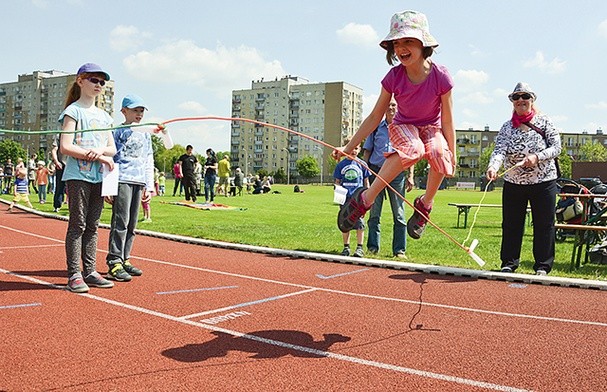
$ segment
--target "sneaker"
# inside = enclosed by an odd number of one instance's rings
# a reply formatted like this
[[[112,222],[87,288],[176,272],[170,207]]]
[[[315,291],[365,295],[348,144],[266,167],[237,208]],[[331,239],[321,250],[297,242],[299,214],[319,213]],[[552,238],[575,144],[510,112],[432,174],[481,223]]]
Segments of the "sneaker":
[[[112,288],[114,285],[114,283],[102,277],[99,273],[95,271],[84,278],[84,282],[90,286],[94,287],[103,288]]]
[[[352,196],[340,210],[338,216],[338,226],[341,232],[345,233],[353,230],[360,218],[363,217],[370,207],[365,207],[361,195],[367,188],[361,187],[354,192]]]
[[[514,272],[513,268],[511,267],[506,266],[501,268],[501,272],[506,273],[510,273]]]
[[[373,255],[375,255],[380,251],[376,248],[368,248],[368,252]]]
[[[69,278],[68,283],[66,287],[69,291],[76,293],[85,293],[89,291],[89,287],[88,286],[84,281],[81,274],[80,273],[76,273]]]
[[[341,253],[342,256],[350,256],[351,252],[350,254],[350,248],[346,246],[347,247],[344,247]]]
[[[547,275],[547,271],[543,270],[539,269],[541,270],[537,270],[536,273],[537,276],[545,276]]]
[[[427,217],[429,217],[431,210],[426,207],[423,203],[420,195],[415,199],[414,204],[415,210],[413,214],[409,219],[407,223],[407,231],[409,235],[414,239],[419,239],[422,235],[425,230],[427,221]],[[424,213],[426,217],[422,216],[422,215],[418,210]]]
[[[117,263],[113,264],[109,264],[109,270],[106,276],[109,280],[110,279],[118,281],[129,281],[133,278],[132,277],[129,273],[127,273],[123,267],[122,263]]]
[[[364,257],[364,251],[362,246],[357,246],[357,247],[353,255],[355,257],[360,257],[360,258]]]
[[[124,261],[123,266],[124,269],[129,275],[134,276],[141,276],[142,274],[142,270],[134,266],[130,263],[130,259],[129,261],[128,259]]]
[[[404,260],[407,260],[408,258],[405,253],[405,251],[400,251],[395,254],[394,253],[394,257]]]

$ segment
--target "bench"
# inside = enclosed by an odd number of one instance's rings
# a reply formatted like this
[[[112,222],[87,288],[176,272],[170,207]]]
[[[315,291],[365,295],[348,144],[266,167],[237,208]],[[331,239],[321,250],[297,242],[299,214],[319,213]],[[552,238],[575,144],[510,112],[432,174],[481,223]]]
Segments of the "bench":
[[[476,187],[476,183],[474,182],[456,182],[456,184],[455,188],[458,189],[475,189]]]
[[[472,207],[491,208],[502,208],[501,204],[473,204],[451,203],[448,205],[457,207],[458,211],[457,224],[457,228],[461,227],[460,226],[460,218],[461,214],[464,214],[464,223],[463,228],[465,229],[467,226],[467,220],[469,211]],[[530,207],[527,207],[527,217],[529,223],[530,221]]]
[[[607,232],[607,226],[575,224],[569,224],[557,223],[555,225],[555,229],[568,230],[573,230],[575,233],[571,259],[571,269],[578,268],[581,266],[581,258],[583,251],[585,254],[584,263],[587,263],[589,257],[588,252],[593,242],[592,237],[586,232]]]

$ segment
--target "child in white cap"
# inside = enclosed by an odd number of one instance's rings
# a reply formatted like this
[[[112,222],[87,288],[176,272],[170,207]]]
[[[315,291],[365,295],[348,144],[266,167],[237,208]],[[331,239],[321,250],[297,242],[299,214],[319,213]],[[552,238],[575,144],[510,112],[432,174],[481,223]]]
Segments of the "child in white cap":
[[[422,159],[427,159],[431,167],[425,194],[415,199],[414,206],[416,210],[407,223],[407,231],[412,238],[417,239],[423,234],[435,195],[444,177],[453,175],[456,161],[455,132],[452,116],[452,104],[451,91],[454,83],[446,68],[431,61],[430,57],[438,43],[430,33],[426,15],[415,11],[403,11],[393,15],[390,26],[390,32],[379,45],[387,51],[386,59],[390,65],[396,64],[381,81],[382,88],[375,107],[343,149],[343,153],[349,154],[380,124],[393,96],[399,108],[389,128],[389,136],[394,152],[386,153],[386,160],[378,174],[388,184],[400,173]],[[342,232],[350,231],[356,223],[371,207],[376,197],[386,186],[384,181],[376,181],[368,188],[359,188],[341,211],[338,218],[338,226]],[[340,151],[334,151],[333,156],[338,157]]]

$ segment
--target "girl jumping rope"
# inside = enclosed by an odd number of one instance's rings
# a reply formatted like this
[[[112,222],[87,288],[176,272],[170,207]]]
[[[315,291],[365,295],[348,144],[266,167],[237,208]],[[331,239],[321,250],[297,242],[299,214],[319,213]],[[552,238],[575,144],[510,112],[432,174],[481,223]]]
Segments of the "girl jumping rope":
[[[69,220],[65,243],[66,251],[68,279],[67,290],[80,293],[89,291],[89,286],[105,288],[113,287],[113,283],[102,277],[96,270],[97,231],[104,201],[101,194],[102,170],[113,170],[114,164],[112,157],[117,152],[111,131],[78,132],[76,130],[110,128],[113,121],[107,112],[95,106],[95,98],[102,92],[102,88],[111,77],[96,64],[88,63],[78,69],[77,77],[70,89],[66,101],[66,107],[59,117],[64,132],[61,136],[60,145],[61,153],[67,156],[67,162],[64,169],[63,178],[67,185],[69,212]],[[80,261],[82,257],[84,275],[80,269]]]
[[[415,199],[414,206],[416,210],[407,223],[408,234],[415,239],[419,239],[423,233],[438,189],[445,176],[453,176],[456,162],[455,143],[455,133],[452,116],[452,102],[451,93],[453,82],[446,68],[431,61],[430,57],[438,43],[430,33],[427,19],[424,14],[410,10],[394,14],[391,19],[390,32],[379,45],[387,51],[386,59],[390,65],[398,64],[389,71],[382,81],[381,93],[373,110],[350,140],[341,150],[345,154],[349,154],[380,124],[393,95],[398,105],[398,110],[389,129],[389,136],[394,152],[386,153],[386,160],[377,175],[388,183],[400,173],[424,158],[430,163],[430,170],[425,194]],[[376,197],[386,186],[384,181],[374,181],[369,188],[359,188],[340,211],[338,218],[339,229],[343,232],[351,231],[356,223],[371,207]],[[332,152],[336,159],[341,154],[339,150]]]

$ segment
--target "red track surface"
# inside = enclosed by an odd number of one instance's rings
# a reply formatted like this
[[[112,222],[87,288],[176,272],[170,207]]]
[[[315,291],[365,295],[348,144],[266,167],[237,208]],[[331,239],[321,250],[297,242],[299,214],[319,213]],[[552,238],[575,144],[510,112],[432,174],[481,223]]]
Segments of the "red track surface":
[[[275,256],[187,244],[141,236],[135,242],[133,262],[144,270],[144,275],[128,283],[117,283],[113,289],[91,289],[89,294],[77,295],[51,285],[66,285],[63,241],[67,223],[18,211],[11,214],[0,211],[0,365],[0,391],[44,390],[299,391],[462,391],[485,390],[594,391],[607,390],[607,293],[601,291],[460,278]],[[100,228],[98,270],[103,273],[108,231]]]

